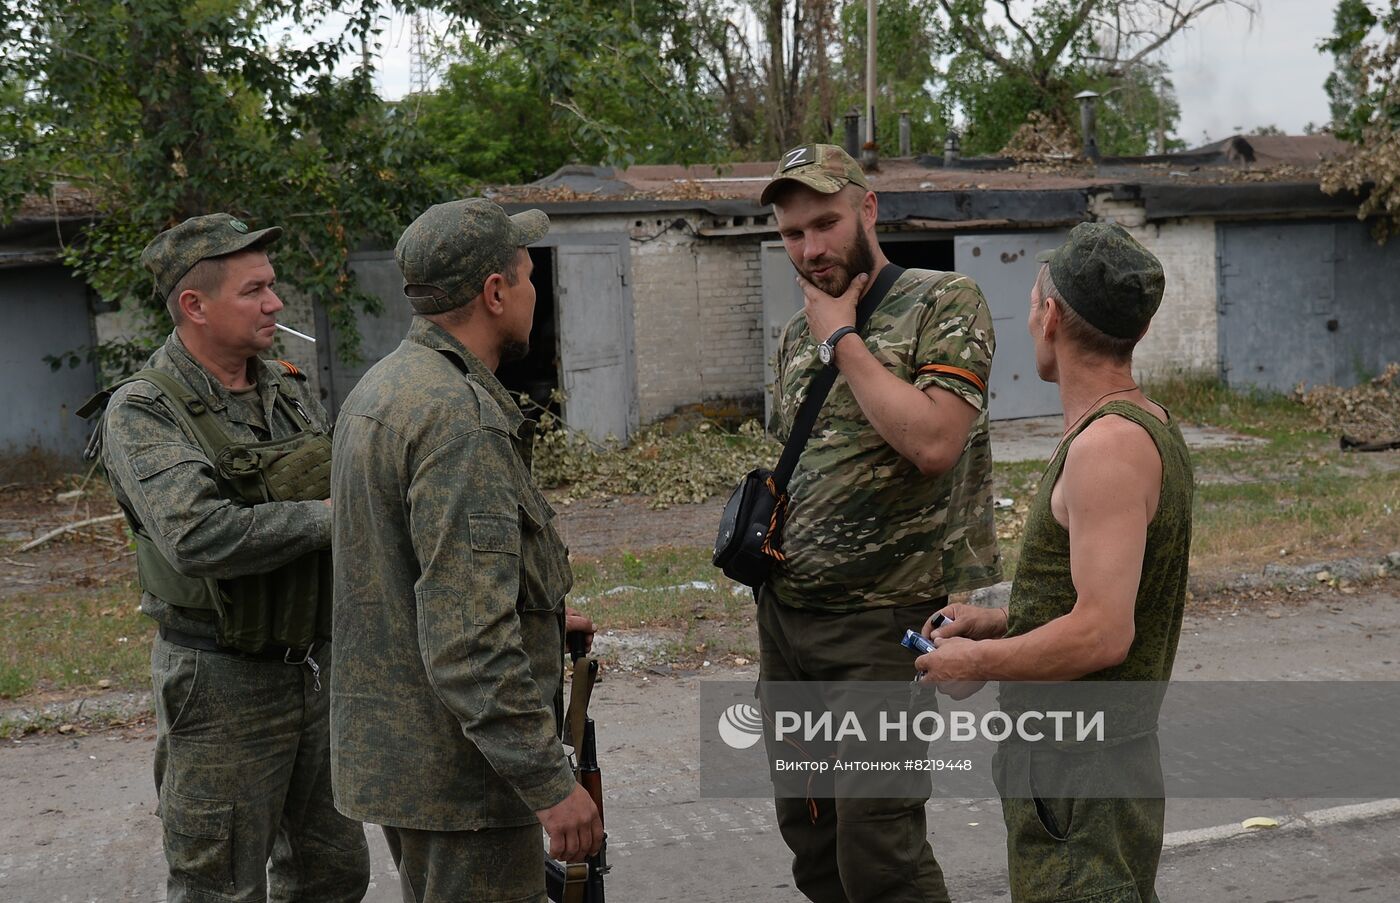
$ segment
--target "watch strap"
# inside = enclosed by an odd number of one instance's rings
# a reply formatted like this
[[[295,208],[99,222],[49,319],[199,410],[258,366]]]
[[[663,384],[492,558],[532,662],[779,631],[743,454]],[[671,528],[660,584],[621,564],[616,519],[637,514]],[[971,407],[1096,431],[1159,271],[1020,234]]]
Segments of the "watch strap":
[[[828,339],[822,343],[834,353],[835,346],[840,339],[849,334],[856,333],[857,329],[853,326],[843,326],[834,331]]]

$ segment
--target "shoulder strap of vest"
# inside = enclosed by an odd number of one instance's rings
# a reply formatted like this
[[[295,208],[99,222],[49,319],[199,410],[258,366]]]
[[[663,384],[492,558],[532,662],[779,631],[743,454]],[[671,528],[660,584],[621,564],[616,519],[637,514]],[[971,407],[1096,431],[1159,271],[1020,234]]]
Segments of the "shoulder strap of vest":
[[[171,410],[194,434],[203,451],[211,461],[216,461],[219,455],[232,441],[204,402],[193,391],[166,372],[148,367],[136,373],[113,386],[109,392],[126,383],[144,381],[151,383],[171,402]]]

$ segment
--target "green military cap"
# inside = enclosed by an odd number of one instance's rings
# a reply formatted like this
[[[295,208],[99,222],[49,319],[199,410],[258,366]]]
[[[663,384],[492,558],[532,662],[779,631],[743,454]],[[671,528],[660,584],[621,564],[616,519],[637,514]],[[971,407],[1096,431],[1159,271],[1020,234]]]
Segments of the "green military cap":
[[[1058,248],[1038,254],[1036,260],[1049,265],[1050,276],[1061,297],[1085,320],[1108,335],[1124,339],[1137,339],[1142,335],[1161,303],[1165,281],[1162,263],[1117,223],[1081,223],[1071,230],[1068,240]]]
[[[541,210],[528,210],[509,217],[499,205],[488,200],[476,198],[435,205],[419,216],[402,234],[395,249],[395,257],[405,283],[404,292],[417,313],[441,313],[463,305],[479,294],[488,276],[505,270],[517,249],[542,239],[549,229],[549,219]]]
[[[282,229],[276,226],[253,231],[242,221],[227,213],[218,213],[190,218],[161,233],[146,246],[141,255],[141,264],[154,275],[156,296],[165,299],[183,277],[201,260],[229,255],[247,249],[261,247],[276,241],[282,233]]]
[[[823,194],[833,194],[853,183],[870,190],[870,186],[864,172],[856,161],[839,146],[827,144],[807,144],[789,150],[784,154],[772,179],[765,187],[760,197],[760,204],[771,204],[773,197],[785,182],[797,182]]]

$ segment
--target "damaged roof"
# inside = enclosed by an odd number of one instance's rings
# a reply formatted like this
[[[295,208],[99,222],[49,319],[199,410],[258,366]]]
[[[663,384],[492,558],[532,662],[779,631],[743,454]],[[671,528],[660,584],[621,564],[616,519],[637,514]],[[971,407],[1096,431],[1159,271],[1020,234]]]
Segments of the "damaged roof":
[[[1328,196],[1319,189],[1317,169],[1324,160],[1345,153],[1347,145],[1330,135],[1235,137],[1176,154],[1105,158],[1097,165],[1074,159],[1046,159],[1020,162],[1006,158],[969,158],[948,166],[936,157],[886,158],[869,176],[873,189],[881,194],[881,222],[903,221],[1056,225],[1086,219],[1091,195],[1107,195],[1117,200],[1142,202],[1149,220],[1198,215],[1236,216],[1325,215],[1354,214],[1359,199],[1348,195]],[[554,216],[696,209],[724,216],[766,214],[757,199],[777,165],[771,161],[714,165],[650,165],[625,168],[570,166],[530,185],[496,187],[483,193],[513,210],[536,205]]]

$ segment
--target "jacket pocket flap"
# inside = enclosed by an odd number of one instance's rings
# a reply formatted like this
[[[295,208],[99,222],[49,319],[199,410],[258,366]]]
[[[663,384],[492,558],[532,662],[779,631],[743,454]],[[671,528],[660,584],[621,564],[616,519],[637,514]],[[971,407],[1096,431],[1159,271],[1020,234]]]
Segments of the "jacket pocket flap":
[[[520,551],[520,525],[518,516],[501,514],[470,514],[468,520],[471,547],[474,551],[493,552],[500,552],[518,555]]]
[[[150,447],[131,457],[131,466],[137,478],[143,480],[147,479],[183,463],[194,463],[209,466],[209,462],[200,450],[194,447],[179,443],[165,443]]]

